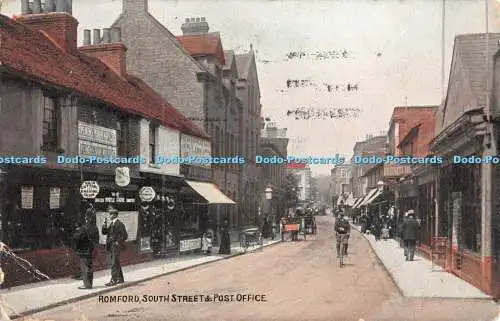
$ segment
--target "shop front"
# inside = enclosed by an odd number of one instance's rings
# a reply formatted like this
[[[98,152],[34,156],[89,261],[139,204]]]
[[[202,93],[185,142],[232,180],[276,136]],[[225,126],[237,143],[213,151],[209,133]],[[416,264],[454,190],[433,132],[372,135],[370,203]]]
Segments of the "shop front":
[[[181,199],[182,209],[180,215],[180,238],[181,242],[179,250],[181,254],[184,253],[201,250],[201,239],[203,232],[209,228],[216,232],[216,245],[220,239],[220,228],[223,223],[224,218],[220,217],[223,210],[222,206],[233,206],[237,204],[228,197],[214,184],[209,182],[186,180],[186,184],[181,190]],[[214,211],[216,215],[211,215]]]

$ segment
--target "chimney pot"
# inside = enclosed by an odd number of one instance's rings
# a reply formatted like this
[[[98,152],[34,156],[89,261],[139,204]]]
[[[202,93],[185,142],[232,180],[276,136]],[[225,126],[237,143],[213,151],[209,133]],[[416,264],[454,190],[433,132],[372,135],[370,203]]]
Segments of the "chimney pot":
[[[109,28],[104,28],[103,30],[102,43],[107,44],[109,44],[111,41],[111,29]]]
[[[197,17],[196,20],[196,22],[200,22],[201,20],[201,18]]]
[[[56,11],[55,10],[55,5],[54,0],[45,0],[44,11],[47,13]]]
[[[41,0],[34,0],[33,3],[33,13],[36,14],[41,13],[42,11]]]
[[[202,17],[201,20],[202,22],[206,22],[206,18],[204,17]]]
[[[98,45],[101,41],[101,30],[99,29],[94,29],[93,32],[93,45]]]
[[[56,0],[56,12],[66,12],[67,8],[66,7],[66,0]]]
[[[22,0],[21,3],[21,11],[22,15],[26,15],[29,14],[30,9],[29,6],[30,8],[29,0]]]
[[[84,32],[84,46],[90,46],[91,44],[91,30],[87,29],[85,29]]]
[[[119,27],[115,27],[111,29],[111,42],[114,43],[120,43],[122,42],[121,37],[121,29]]]
[[[190,19],[189,18],[185,18],[185,22],[188,23],[190,22]],[[27,1],[28,1],[29,0],[27,0]]]
[[[191,18],[190,22],[195,22],[195,18],[193,18],[195,17]]]

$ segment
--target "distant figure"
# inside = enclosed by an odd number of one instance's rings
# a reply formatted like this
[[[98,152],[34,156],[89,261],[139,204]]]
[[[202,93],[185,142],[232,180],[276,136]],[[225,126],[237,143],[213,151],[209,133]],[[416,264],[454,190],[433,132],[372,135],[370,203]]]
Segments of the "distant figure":
[[[231,244],[229,228],[229,222],[227,218],[226,218],[221,228],[221,239],[219,251],[219,254],[231,254]]]
[[[102,227],[102,234],[107,236],[106,241],[106,247],[109,253],[109,256],[111,268],[111,281],[105,284],[107,286],[114,286],[118,284],[124,283],[123,271],[120,262],[120,255],[121,249],[128,237],[128,235],[125,226],[118,218],[118,210],[109,205],[108,210],[111,220],[109,226],[107,223],[107,217]]]
[[[83,287],[79,287],[79,289],[92,289],[93,283],[93,253],[99,241],[99,232],[97,227],[95,214],[92,208],[88,208],[86,212],[82,224],[78,227],[74,236],[76,247],[76,251],[80,259],[80,264],[83,282]]]
[[[416,241],[417,241],[420,228],[420,224],[415,218],[415,214],[413,210],[409,210],[408,213],[408,218],[403,224],[402,231],[403,229],[403,237],[405,245],[405,255],[406,261],[413,261],[415,251],[416,247]]]

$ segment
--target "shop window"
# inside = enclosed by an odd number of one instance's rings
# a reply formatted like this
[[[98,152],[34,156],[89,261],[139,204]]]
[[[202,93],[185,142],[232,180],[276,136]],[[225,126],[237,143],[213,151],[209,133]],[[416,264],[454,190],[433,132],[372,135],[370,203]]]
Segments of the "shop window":
[[[58,141],[59,128],[60,106],[57,98],[50,96],[44,96],[43,103],[43,128],[42,149],[45,151],[55,151],[59,146]]]
[[[152,125],[152,123],[149,127],[149,151],[150,161],[151,165],[156,163],[157,149],[157,132],[158,126]]]

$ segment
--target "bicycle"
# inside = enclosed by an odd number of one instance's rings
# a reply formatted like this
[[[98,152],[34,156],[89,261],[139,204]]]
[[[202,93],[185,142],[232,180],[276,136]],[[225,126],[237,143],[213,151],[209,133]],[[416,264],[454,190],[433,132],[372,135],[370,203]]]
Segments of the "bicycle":
[[[337,240],[338,243],[340,243],[339,249],[340,253],[337,253],[339,258],[339,267],[342,268],[345,266],[344,261],[344,252],[346,247],[348,243],[349,234],[339,234],[337,233],[336,235],[338,239],[340,236],[340,240]]]

